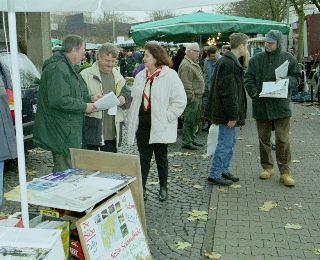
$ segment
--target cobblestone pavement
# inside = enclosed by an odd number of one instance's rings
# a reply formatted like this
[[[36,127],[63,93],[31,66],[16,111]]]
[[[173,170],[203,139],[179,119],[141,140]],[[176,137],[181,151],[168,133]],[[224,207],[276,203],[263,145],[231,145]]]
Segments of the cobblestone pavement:
[[[291,127],[292,155],[294,162],[292,166],[297,186],[292,189],[279,185],[279,174],[278,169],[271,180],[264,181],[257,179],[260,171],[257,135],[254,120],[249,118],[246,125],[238,134],[238,139],[230,169],[234,174],[239,175],[241,187],[235,188],[227,187],[225,192],[218,191],[219,187],[208,184],[206,180],[210,164],[210,159],[203,156],[206,148],[196,152],[190,152],[181,148],[180,137],[177,144],[169,146],[169,199],[165,202],[159,202],[157,196],[159,187],[155,162],[153,161],[147,188],[149,197],[145,204],[148,236],[151,252],[155,259],[210,259],[204,257],[205,252],[214,251],[222,255],[220,259],[296,259],[301,258],[320,259],[313,250],[320,249],[320,175],[319,171],[320,161],[319,149],[320,145],[320,110],[314,107],[307,107],[300,104],[293,104],[294,114]],[[26,158],[27,167],[29,171],[28,181],[35,177],[31,170],[37,170],[36,175],[43,175],[49,173],[52,168],[52,160],[50,154],[38,149],[30,151]],[[5,177],[5,192],[18,185],[18,174],[11,170],[6,170]],[[208,220],[188,221],[189,213],[193,210],[199,210],[208,212]],[[6,201],[0,211],[12,213],[20,210],[20,204]],[[279,205],[268,212],[263,212],[258,209],[266,201],[273,201]],[[192,246],[182,250],[176,249],[176,242],[189,242]],[[138,154],[136,148],[123,146],[121,152],[133,154]],[[302,225],[302,230],[285,229],[287,223]],[[198,141],[205,143],[206,135],[202,132],[198,137]],[[30,211],[36,211],[37,207],[30,207]]]

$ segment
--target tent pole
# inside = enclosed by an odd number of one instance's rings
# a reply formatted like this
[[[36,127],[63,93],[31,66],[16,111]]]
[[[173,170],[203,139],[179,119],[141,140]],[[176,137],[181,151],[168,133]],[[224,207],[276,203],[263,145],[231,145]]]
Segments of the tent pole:
[[[25,228],[29,228],[29,222],[28,203],[27,198],[26,177],[25,164],[24,141],[22,119],[22,109],[21,92],[19,71],[18,60],[17,35],[16,28],[16,18],[14,10],[14,4],[15,0],[7,0],[8,10],[9,37],[10,43],[10,49],[11,67],[13,90],[14,97],[15,123],[17,144],[18,160],[19,181],[20,185],[21,210],[22,214],[23,222]]]

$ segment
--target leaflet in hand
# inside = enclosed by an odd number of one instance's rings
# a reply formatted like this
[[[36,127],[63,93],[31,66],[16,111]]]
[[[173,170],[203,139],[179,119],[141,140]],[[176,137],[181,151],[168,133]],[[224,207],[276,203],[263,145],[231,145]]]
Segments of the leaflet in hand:
[[[277,68],[275,69],[275,73],[276,79],[277,81],[282,79],[287,78],[288,73],[289,61],[287,60]]]
[[[288,91],[289,79],[283,79],[276,82],[263,82],[263,87],[259,97],[278,98],[287,98],[288,96]]]
[[[94,103],[95,107],[95,112],[104,110],[109,109],[111,108],[119,105],[119,101],[117,97],[114,93],[115,92],[111,92],[105,95]]]

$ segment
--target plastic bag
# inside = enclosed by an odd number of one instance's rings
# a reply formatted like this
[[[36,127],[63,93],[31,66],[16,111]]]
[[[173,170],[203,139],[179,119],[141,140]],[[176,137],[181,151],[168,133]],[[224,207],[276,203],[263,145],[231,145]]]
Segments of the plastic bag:
[[[218,141],[219,126],[217,125],[212,124],[209,129],[209,131],[207,139],[207,155],[210,156],[214,154]]]

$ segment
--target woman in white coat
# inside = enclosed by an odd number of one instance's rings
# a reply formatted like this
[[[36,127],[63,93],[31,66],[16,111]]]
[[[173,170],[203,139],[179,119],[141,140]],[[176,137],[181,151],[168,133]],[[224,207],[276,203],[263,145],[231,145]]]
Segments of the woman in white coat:
[[[139,73],[136,77],[132,89],[132,96],[133,100],[128,115],[128,143],[132,146],[136,137],[140,158],[144,197],[147,198],[146,189],[146,183],[150,168],[151,159],[154,152],[160,184],[159,201],[165,201],[168,196],[167,192],[168,160],[167,154],[168,148],[168,144],[176,142],[178,118],[184,110],[187,102],[186,94],[182,83],[176,72],[169,68],[172,63],[165,49],[155,42],[149,42],[144,46],[145,52],[143,60],[146,68]]]

